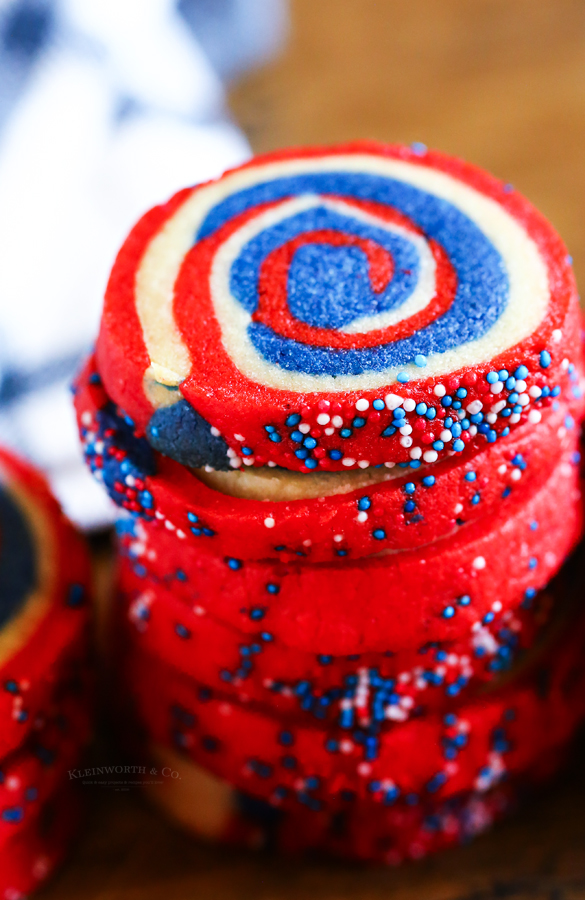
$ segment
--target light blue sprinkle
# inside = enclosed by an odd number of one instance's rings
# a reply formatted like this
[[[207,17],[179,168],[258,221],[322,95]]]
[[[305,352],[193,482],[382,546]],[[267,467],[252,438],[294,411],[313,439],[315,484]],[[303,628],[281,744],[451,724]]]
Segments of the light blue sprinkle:
[[[397,375],[397,381],[404,384],[409,382],[409,377],[407,373],[401,372]]]
[[[385,408],[385,404],[383,400],[378,398],[374,400],[372,405],[374,409],[378,410],[379,411],[384,409]]]
[[[551,361],[551,356],[548,350],[541,351],[539,359],[541,367],[546,368],[550,367]]]
[[[498,373],[494,371],[490,371],[486,376],[486,379],[489,384],[494,384],[499,380]]]
[[[422,354],[417,354],[414,359],[415,365],[422,368],[427,366],[427,358]]]

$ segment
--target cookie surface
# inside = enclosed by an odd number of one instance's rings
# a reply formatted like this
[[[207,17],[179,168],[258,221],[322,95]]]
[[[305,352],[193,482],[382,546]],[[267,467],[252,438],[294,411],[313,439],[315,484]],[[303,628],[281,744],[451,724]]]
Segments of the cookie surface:
[[[108,288],[97,352],[99,369],[110,397],[121,406],[156,448],[185,465],[224,468],[272,463],[303,472],[334,470],[421,459],[429,462],[474,443],[493,442],[523,421],[537,422],[543,402],[569,388],[566,365],[581,368],[577,297],[566,250],[548,223],[521,197],[482,171],[437,153],[365,143],[332,148],[289,151],[259,158],[213,182],[179,194],[141,219],[119,254]],[[457,415],[450,428],[439,427],[446,410]]]

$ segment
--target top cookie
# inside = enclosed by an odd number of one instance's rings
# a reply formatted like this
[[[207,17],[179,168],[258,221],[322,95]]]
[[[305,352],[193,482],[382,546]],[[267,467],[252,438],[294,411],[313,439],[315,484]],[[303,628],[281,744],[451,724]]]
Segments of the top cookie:
[[[116,261],[107,291],[97,351],[98,366],[107,391],[155,448],[189,466],[220,468],[272,464],[305,472],[401,463],[431,463],[442,456],[507,435],[519,422],[538,421],[550,398],[576,390],[574,365],[581,366],[578,300],[567,251],[549,223],[509,186],[465,163],[425,149],[358,143],[338,147],[287,151],[258,158],[208,184],[181,192],[146,215],[130,234]]]

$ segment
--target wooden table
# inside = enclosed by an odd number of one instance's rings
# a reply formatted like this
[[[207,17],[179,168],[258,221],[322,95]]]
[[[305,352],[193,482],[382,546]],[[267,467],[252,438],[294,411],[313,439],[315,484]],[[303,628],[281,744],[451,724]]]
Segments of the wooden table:
[[[320,143],[363,137],[406,142],[420,140],[485,166],[523,191],[550,217],[567,241],[581,279],[585,279],[585,2],[573,0],[293,0],[291,41],[281,60],[234,87],[230,104],[257,151],[306,142]],[[577,900],[585,897],[585,749],[583,745],[562,781],[498,830],[471,845],[399,870],[367,869],[317,862],[292,862],[198,846],[151,811],[135,789],[124,794],[103,788],[86,788],[90,816],[71,861],[42,895],[55,900],[293,900],[419,900]],[[115,750],[107,744],[96,750],[96,761],[116,760]]]

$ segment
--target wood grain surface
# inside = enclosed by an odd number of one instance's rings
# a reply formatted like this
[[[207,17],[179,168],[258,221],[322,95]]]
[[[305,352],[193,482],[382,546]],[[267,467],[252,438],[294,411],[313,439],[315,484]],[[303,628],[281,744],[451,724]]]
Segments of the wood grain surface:
[[[552,220],[567,242],[582,283],[585,279],[585,1],[574,0],[292,0],[292,35],[282,59],[235,86],[230,94],[234,116],[243,124],[256,151],[289,144],[324,143],[360,137],[407,142],[418,140],[478,163],[519,188]],[[42,895],[47,900],[301,900],[567,900],[585,900],[585,748],[582,744],[561,781],[506,823],[471,845],[397,870],[372,869],[320,862],[292,862],[198,845],[148,808],[135,787],[125,791],[87,786],[88,820],[70,861]],[[102,740],[93,757],[96,764],[119,761],[113,740]]]

